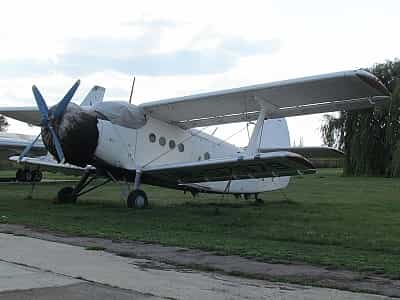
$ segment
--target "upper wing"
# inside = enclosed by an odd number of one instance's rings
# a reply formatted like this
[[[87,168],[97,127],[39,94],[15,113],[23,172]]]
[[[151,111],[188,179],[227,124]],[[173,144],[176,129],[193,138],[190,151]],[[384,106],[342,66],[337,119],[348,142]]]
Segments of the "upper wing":
[[[296,153],[309,159],[336,159],[343,158],[344,154],[345,153],[341,151],[333,148],[327,147],[290,147],[288,148],[260,148],[259,151],[261,153],[266,153],[278,151],[287,151],[291,152]]]
[[[33,141],[33,137],[24,135],[14,134],[0,134],[0,160],[7,160],[10,156],[20,154],[25,148],[28,145]],[[42,142],[38,141],[32,148],[30,152],[33,156],[37,156],[46,154],[46,150]]]
[[[357,70],[302,78],[239,88],[151,102],[141,104],[141,107],[155,118],[186,128],[205,126],[247,121],[256,119],[260,110],[260,100],[268,107],[267,118],[279,118],[307,114],[344,110],[368,108],[383,101],[388,97],[389,93],[382,83],[373,75],[365,71]]]
[[[209,160],[179,164],[170,164],[159,166],[148,167],[143,169],[143,175],[147,182],[161,182],[168,183],[172,185],[200,182],[220,181],[259,178],[263,178],[315,173],[315,169],[311,162],[299,155],[291,152],[279,151],[281,152],[272,152],[258,155],[254,157],[245,157],[221,159]]]
[[[36,126],[40,126],[41,118],[37,106],[32,106],[30,107],[0,107],[0,114],[4,115],[11,118]],[[105,92],[105,88],[100,86],[94,86],[90,91],[83,101],[79,106],[92,106],[103,101],[104,96]]]

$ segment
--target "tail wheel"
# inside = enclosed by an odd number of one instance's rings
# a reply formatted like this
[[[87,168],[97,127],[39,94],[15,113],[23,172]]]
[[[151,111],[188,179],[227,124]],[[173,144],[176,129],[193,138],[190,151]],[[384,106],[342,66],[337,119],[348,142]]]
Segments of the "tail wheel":
[[[147,196],[145,192],[141,190],[133,190],[129,195],[127,200],[127,204],[128,208],[143,209],[148,207],[148,201]]]

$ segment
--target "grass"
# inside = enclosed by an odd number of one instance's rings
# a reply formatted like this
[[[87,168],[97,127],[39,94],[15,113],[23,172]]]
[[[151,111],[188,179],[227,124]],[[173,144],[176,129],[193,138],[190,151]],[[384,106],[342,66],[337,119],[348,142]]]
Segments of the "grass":
[[[121,200],[120,186],[113,184],[83,196],[77,204],[53,204],[52,200],[58,189],[66,185],[57,183],[38,185],[31,201],[25,198],[31,189],[30,185],[0,184],[0,222],[23,224],[80,235],[139,240],[209,250],[222,254],[236,254],[271,262],[302,262],[330,267],[383,274],[392,278],[400,278],[400,179],[365,177],[342,177],[339,170],[330,169],[320,171],[317,175],[293,178],[284,195],[278,191],[263,194],[264,205],[253,205],[251,201],[239,200],[229,196],[203,195],[193,199],[190,194],[143,185],[151,202],[151,209],[136,211],[125,208],[125,203]]]

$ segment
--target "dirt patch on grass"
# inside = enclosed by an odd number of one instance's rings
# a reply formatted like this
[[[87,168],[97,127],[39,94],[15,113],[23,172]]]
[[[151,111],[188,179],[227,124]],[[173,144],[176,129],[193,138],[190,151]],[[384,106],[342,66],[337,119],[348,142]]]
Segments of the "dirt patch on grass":
[[[70,236],[63,233],[52,232],[47,230],[41,230],[20,225],[0,224],[0,232],[9,234],[22,235],[45,240],[69,244],[90,249],[102,250],[123,256],[151,259],[162,264],[163,268],[167,268],[166,264],[187,269],[196,269],[220,272],[233,275],[266,280],[281,281],[341,289],[346,290],[367,292],[389,296],[400,297],[400,281],[386,278],[366,272],[362,273],[342,270],[334,270],[324,267],[295,263],[286,264],[280,263],[268,263],[238,256],[225,256],[201,250],[167,246],[136,241],[118,240],[77,236]]]

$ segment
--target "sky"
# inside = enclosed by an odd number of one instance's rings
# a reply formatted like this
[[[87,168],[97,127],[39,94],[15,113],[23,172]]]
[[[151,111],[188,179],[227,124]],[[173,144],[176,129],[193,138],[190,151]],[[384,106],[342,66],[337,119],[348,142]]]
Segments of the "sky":
[[[0,106],[35,106],[30,86],[36,83],[50,106],[58,102],[77,79],[81,79],[81,85],[73,100],[79,103],[94,84],[106,87],[105,100],[128,100],[133,75],[136,79],[133,103],[138,104],[143,102],[293,78],[368,67],[400,56],[400,41],[397,37],[400,1],[383,0],[379,1],[357,0],[316,1],[312,0],[294,1],[279,0],[247,1],[154,1],[150,0],[142,1],[41,1],[8,1],[1,4],[0,17]],[[302,139],[305,146],[318,146],[323,144],[319,130],[322,120],[322,114],[288,118],[291,141],[297,143]],[[244,147],[249,139],[244,124],[218,126],[215,135],[225,139],[236,132],[241,131],[228,141]],[[9,132],[36,134],[39,129],[10,120]],[[213,132],[216,127],[209,127],[205,132]]]

